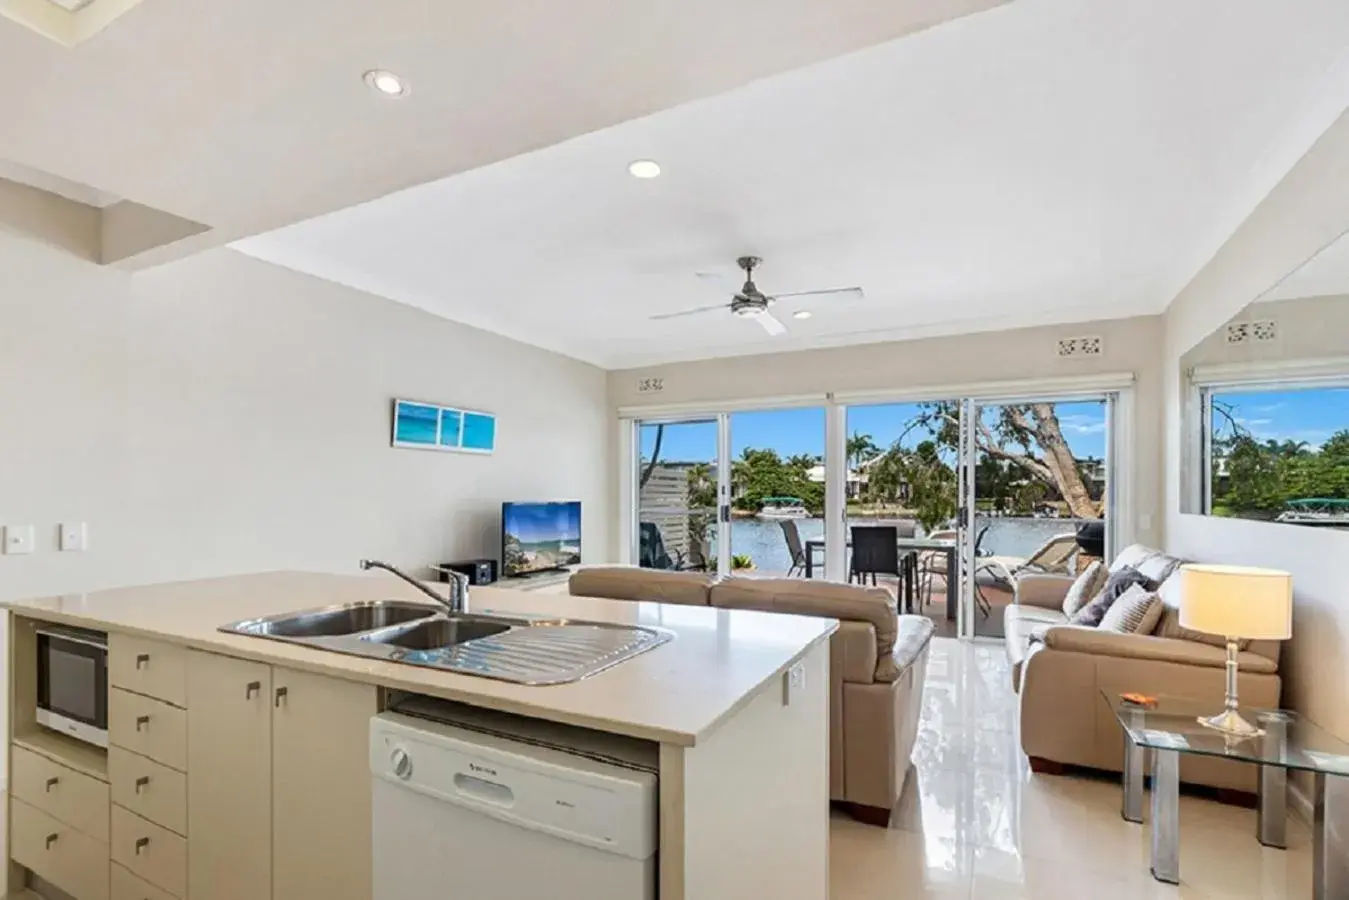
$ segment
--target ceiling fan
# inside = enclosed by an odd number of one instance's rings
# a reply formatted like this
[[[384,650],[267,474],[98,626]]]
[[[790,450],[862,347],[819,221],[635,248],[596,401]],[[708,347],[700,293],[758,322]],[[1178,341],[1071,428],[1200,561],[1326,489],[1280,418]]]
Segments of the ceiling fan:
[[[854,287],[783,293],[770,296],[760,292],[753,280],[753,272],[763,261],[760,257],[745,256],[737,259],[738,266],[745,272],[746,280],[729,302],[672,313],[651,316],[650,320],[662,320],[728,309],[734,316],[756,320],[771,335],[776,336],[786,333],[787,327],[770,312],[770,307],[780,299],[790,297],[841,295],[851,295],[859,299],[862,295],[862,288]],[[699,277],[721,280],[721,276],[700,273]]]

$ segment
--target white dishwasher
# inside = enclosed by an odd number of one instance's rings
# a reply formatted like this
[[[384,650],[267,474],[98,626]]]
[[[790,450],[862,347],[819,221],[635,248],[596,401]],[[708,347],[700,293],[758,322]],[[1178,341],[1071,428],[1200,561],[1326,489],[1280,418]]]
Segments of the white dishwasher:
[[[520,900],[537,897],[553,900],[654,900],[657,876],[657,778],[653,773],[580,756],[534,742],[528,743],[388,711],[372,718],[370,759],[373,778],[373,828],[374,900],[445,900],[462,897],[478,900]]]

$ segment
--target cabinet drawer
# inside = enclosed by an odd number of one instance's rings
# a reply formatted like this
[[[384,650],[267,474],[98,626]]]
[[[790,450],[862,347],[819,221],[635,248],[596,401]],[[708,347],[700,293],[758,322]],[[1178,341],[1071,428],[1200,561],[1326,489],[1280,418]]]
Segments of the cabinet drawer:
[[[170,894],[163,891],[138,877],[119,864],[113,863],[111,867],[111,900],[177,900]]]
[[[109,837],[109,785],[54,762],[42,756],[15,745],[11,775],[11,790],[16,797],[97,840],[106,843]]]
[[[143,756],[113,745],[109,750],[109,770],[112,801],[140,816],[180,834],[186,834],[186,775]]]
[[[106,900],[109,896],[109,845],[82,833],[16,798],[11,798],[11,835],[10,850],[13,860],[31,870],[38,876],[79,900]]]
[[[182,771],[186,768],[187,714],[184,710],[163,702],[119,689],[114,688],[109,691],[109,739],[111,744],[130,750]]]
[[[114,804],[112,808],[111,827],[111,858],[137,876],[177,897],[185,897],[187,865],[187,840]]]
[[[137,637],[113,633],[109,635],[108,662],[109,683],[113,686],[159,699],[181,707],[186,707],[186,650],[173,645]]]

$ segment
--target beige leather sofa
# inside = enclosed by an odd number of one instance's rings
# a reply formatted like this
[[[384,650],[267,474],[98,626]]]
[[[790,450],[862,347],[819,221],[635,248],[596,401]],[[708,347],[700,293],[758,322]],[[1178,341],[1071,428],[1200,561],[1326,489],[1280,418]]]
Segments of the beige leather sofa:
[[[1061,606],[1072,577],[1027,574],[1017,580],[1015,601],[1005,611],[1006,650],[1012,665],[1014,688],[1019,691],[1021,744],[1035,772],[1058,773],[1065,764],[1119,772],[1123,762],[1123,733],[1101,692],[1133,692],[1189,698],[1211,706],[1214,713],[1221,711],[1225,682],[1225,650],[1216,644],[1171,637],[1120,634],[1067,625]],[[1278,707],[1280,700],[1279,641],[1255,641],[1239,655],[1239,693],[1243,706]],[[1181,760],[1181,779],[1189,783],[1245,792],[1257,790],[1257,767],[1186,753]],[[1160,594],[1168,608],[1179,608],[1179,578],[1172,575],[1180,560],[1139,544],[1125,549],[1110,566],[1112,572],[1128,564],[1161,583]]]
[[[830,797],[846,805],[853,817],[872,824],[886,825],[903,788],[917,734],[927,656],[933,625],[925,616],[897,616],[895,598],[885,589],[801,579],[733,577],[719,580],[702,574],[619,567],[583,568],[571,576],[569,588],[572,595],[710,606],[836,618],[841,623],[830,644]]]

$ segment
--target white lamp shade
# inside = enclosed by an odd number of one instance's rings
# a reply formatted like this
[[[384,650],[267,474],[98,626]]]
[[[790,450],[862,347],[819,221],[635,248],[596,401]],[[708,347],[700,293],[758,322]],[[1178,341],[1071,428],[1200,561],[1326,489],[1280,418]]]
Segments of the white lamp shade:
[[[1276,570],[1237,566],[1197,564],[1185,564],[1181,569],[1180,623],[1183,627],[1226,637],[1284,640],[1291,638],[1292,616],[1292,579],[1289,573]]]

